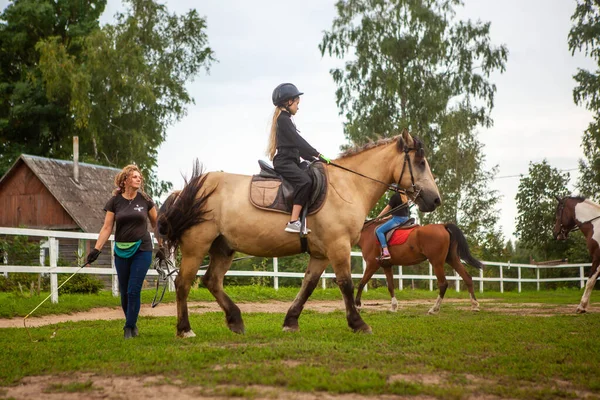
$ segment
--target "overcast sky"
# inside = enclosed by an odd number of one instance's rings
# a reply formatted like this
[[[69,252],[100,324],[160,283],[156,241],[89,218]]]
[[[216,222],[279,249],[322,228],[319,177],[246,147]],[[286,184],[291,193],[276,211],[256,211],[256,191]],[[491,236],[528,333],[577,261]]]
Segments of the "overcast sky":
[[[182,186],[181,172],[189,175],[194,158],[198,158],[208,170],[218,170],[249,175],[258,172],[257,159],[265,158],[269,123],[272,115],[271,92],[280,82],[294,82],[304,94],[295,120],[304,137],[321,153],[334,158],[345,141],[340,117],[335,102],[335,86],[329,72],[332,67],[342,65],[340,61],[321,57],[318,47],[325,30],[329,30],[335,15],[334,0],[275,1],[267,0],[206,0],[202,1],[168,0],[166,4],[170,12],[183,13],[194,7],[207,18],[209,42],[218,60],[211,68],[210,75],[201,74],[188,88],[197,103],[189,107],[187,117],[168,130],[167,139],[159,151],[158,177],[173,182],[175,189]],[[484,144],[487,168],[499,165],[499,174],[492,186],[503,196],[499,205],[501,227],[506,239],[513,237],[516,214],[515,196],[519,178],[502,178],[527,173],[529,163],[548,159],[551,165],[560,169],[574,169],[582,155],[580,147],[581,137],[592,115],[581,107],[575,106],[572,99],[573,75],[578,67],[592,68],[591,62],[580,55],[573,58],[568,50],[567,37],[575,4],[575,0],[466,0],[465,8],[458,10],[460,17],[491,22],[491,39],[494,44],[505,44],[510,51],[506,72],[491,77],[498,89],[492,114],[495,123],[492,129],[479,128],[479,138]],[[109,0],[102,22],[112,22],[112,16],[122,7],[121,0]],[[572,171],[573,183],[578,172]]]

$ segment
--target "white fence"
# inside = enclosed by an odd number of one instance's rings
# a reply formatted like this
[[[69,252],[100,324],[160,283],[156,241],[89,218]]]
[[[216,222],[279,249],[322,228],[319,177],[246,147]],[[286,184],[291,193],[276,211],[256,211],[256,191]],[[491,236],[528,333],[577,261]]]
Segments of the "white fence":
[[[118,296],[118,283],[112,250],[114,242],[113,236],[109,237],[110,246],[104,245],[110,248],[112,268],[87,267],[82,269],[75,267],[61,267],[57,266],[60,239],[96,240],[99,234],[42,230],[0,227],[0,235],[39,237],[43,248],[49,248],[49,267],[44,267],[44,252],[40,256],[40,264],[36,266],[30,266],[0,265],[0,272],[6,276],[10,273],[42,273],[49,274],[52,294],[51,302],[58,303],[57,274],[71,274],[79,270],[80,274],[108,275],[112,276],[112,292],[114,296]],[[483,261],[486,267],[499,267],[499,277],[484,277],[483,270],[479,270],[479,276],[473,276],[473,281],[479,284],[479,292],[483,294],[484,282],[498,282],[500,291],[504,293],[504,285],[509,282],[516,283],[520,294],[523,283],[536,283],[537,290],[540,291],[540,283],[578,281],[582,289],[585,285],[587,278],[584,273],[584,267],[591,267],[591,263],[548,266]],[[279,288],[279,278],[304,278],[304,272],[279,272],[279,258],[273,258],[273,271],[241,271],[231,270],[227,272],[227,276],[253,277],[272,277],[275,290]],[[428,275],[404,274],[402,266],[398,266],[394,279],[399,279],[399,289],[403,290],[404,280],[424,280],[429,281],[429,290],[434,290],[434,281],[438,281],[433,273],[430,263]],[[557,268],[579,269],[579,276],[554,278],[540,278],[540,270]],[[459,291],[461,279],[455,271],[454,274],[446,277],[450,281],[454,281],[456,290]],[[536,278],[522,278],[522,269],[534,269]],[[326,288],[326,279],[335,278],[335,274],[326,272],[322,276],[322,287]],[[517,269],[517,278],[503,276],[506,270]],[[386,279],[384,274],[374,274],[373,279]],[[362,257],[361,252],[351,252],[351,257]],[[158,276],[156,270],[150,269],[147,275]],[[362,278],[362,274],[353,273],[351,278],[356,279]],[[199,269],[198,276],[204,275],[204,269]],[[175,289],[171,280],[169,290]],[[363,259],[362,264],[364,273],[366,265]],[[86,254],[79,254],[81,259]]]

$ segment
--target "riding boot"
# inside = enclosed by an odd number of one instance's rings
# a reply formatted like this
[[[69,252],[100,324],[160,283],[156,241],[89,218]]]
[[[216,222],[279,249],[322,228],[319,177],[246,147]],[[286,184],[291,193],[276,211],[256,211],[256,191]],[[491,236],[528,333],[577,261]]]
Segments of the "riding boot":
[[[136,337],[140,335],[139,334],[138,327],[136,326],[135,325],[132,331],[132,337]]]
[[[124,338],[125,340],[130,339],[134,337],[133,334],[133,329],[129,327],[125,327],[123,328],[124,332]]]

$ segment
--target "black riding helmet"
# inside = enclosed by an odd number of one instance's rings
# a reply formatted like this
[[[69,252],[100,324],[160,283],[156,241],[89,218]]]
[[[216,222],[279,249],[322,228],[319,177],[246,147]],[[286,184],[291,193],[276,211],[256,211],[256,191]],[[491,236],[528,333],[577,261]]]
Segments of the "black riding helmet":
[[[299,91],[295,85],[291,83],[282,83],[275,88],[272,95],[272,101],[275,106],[282,106],[287,101],[303,94],[303,93]]]

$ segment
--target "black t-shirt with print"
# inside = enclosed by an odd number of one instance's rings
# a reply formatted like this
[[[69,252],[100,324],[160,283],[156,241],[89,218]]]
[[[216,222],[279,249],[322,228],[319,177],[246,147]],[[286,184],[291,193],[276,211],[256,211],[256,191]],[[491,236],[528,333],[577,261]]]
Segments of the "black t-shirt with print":
[[[402,198],[403,197],[399,194],[401,193],[395,193],[391,198],[389,202],[389,204],[392,209],[401,205],[405,203]],[[408,205],[392,212],[392,216],[409,217],[410,215]]]
[[[104,210],[109,211],[114,213],[116,222],[115,239],[118,242],[135,242],[141,239],[140,251],[152,251],[153,248],[150,235],[147,228],[147,220],[149,212],[155,205],[152,200],[148,200],[138,192],[135,198],[130,201],[126,199],[120,194],[113,196],[105,205]]]

